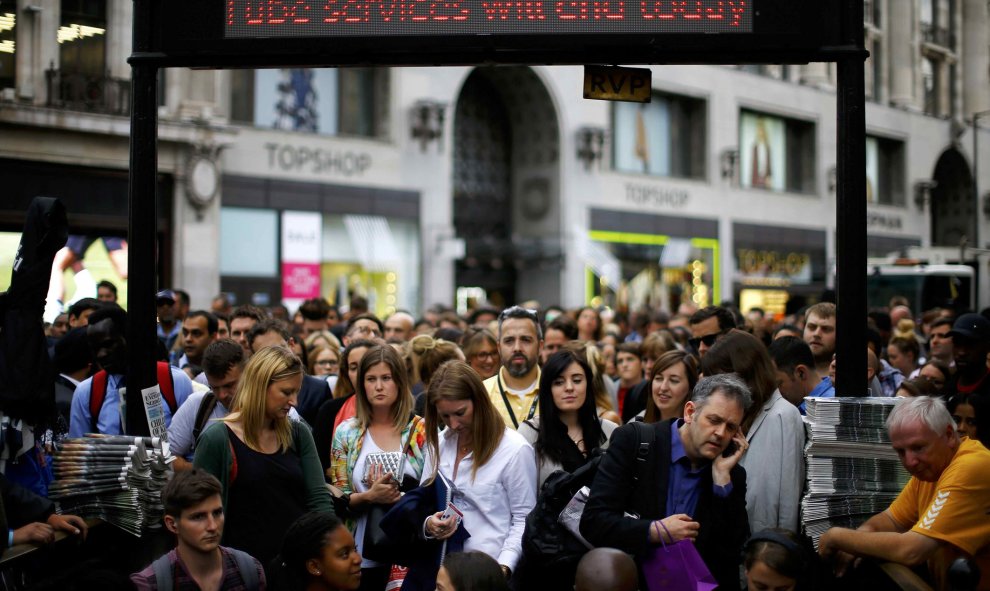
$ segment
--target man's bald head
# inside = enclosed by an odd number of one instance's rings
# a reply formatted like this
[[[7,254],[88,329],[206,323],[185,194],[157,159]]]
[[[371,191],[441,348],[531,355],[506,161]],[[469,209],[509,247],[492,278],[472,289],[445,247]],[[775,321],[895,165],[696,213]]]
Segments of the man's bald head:
[[[628,554],[613,548],[595,548],[583,556],[577,567],[575,582],[575,591],[599,591],[606,589],[613,591],[637,591],[639,584],[638,572],[634,561]]]

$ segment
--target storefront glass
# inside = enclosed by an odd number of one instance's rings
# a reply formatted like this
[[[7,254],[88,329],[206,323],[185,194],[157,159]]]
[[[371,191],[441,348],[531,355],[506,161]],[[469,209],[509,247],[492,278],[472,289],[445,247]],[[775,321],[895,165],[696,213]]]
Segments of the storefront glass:
[[[719,303],[720,270],[719,265],[719,241],[711,237],[678,238],[662,235],[593,230],[589,234],[594,263],[587,268],[586,302],[590,305],[602,305],[625,310],[637,310],[647,307],[675,312],[682,302],[702,307]]]

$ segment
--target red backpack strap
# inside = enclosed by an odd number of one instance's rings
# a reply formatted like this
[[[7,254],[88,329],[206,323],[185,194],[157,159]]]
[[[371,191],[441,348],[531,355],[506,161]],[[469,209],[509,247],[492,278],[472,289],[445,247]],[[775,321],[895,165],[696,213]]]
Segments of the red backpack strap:
[[[98,429],[97,425],[99,415],[105,400],[108,380],[108,373],[104,370],[99,370],[92,378],[89,403],[91,433],[97,433]]]
[[[162,397],[168,406],[172,415],[174,415],[178,408],[178,405],[174,389],[174,383],[170,364],[163,362],[157,362],[157,379]]]
[[[227,485],[229,491],[229,486],[233,484],[237,477],[238,471],[237,457],[232,443],[229,439],[229,434],[228,437],[228,443],[231,455],[232,461],[230,471],[228,477],[228,481]]]

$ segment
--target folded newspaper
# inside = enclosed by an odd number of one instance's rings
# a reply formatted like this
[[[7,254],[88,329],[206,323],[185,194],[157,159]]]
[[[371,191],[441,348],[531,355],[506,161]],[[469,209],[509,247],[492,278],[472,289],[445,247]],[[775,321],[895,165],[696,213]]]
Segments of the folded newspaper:
[[[55,502],[58,513],[79,515],[85,518],[99,518],[139,537],[144,531],[160,528],[163,511],[160,494],[171,473],[170,463],[175,459],[169,454],[167,445],[156,437],[110,436],[89,434],[84,437],[66,440],[54,455],[52,467],[55,479],[49,486],[49,495]]]

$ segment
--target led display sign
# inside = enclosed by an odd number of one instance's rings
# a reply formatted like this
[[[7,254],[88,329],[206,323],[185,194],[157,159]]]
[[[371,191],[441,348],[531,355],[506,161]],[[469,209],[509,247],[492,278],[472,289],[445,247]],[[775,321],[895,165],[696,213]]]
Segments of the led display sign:
[[[841,45],[838,22],[842,0],[222,0],[140,0],[149,3],[155,30],[146,48],[131,58],[168,66],[223,67],[343,66],[350,65],[438,65],[515,63],[550,64],[755,63],[799,63],[827,59],[830,49]]]
[[[226,11],[225,38],[266,37],[340,37],[372,35],[457,35],[570,34],[574,33],[619,34],[637,33],[646,34],[696,33],[705,34],[753,33],[753,3],[749,0],[400,0],[228,0]]]

